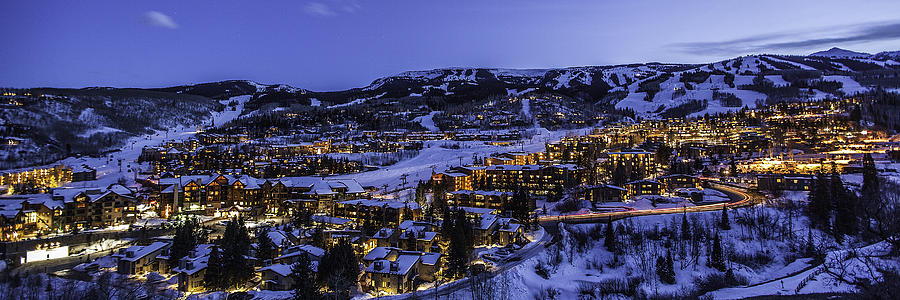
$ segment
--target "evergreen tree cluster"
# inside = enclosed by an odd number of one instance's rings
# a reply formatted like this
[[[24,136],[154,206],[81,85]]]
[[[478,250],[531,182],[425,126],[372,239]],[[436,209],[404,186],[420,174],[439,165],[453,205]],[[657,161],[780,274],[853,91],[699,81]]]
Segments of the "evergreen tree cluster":
[[[257,246],[256,257],[258,261],[263,262],[275,258],[277,255],[277,247],[271,238],[268,234],[270,232],[270,228],[264,227],[257,231]]]
[[[322,299],[323,297],[317,285],[318,279],[315,270],[313,270],[311,261],[306,253],[302,253],[296,263],[292,267],[292,272],[290,277],[293,281],[292,294],[292,299],[297,300],[315,300]]]
[[[195,219],[187,219],[177,224],[175,228],[175,233],[170,253],[170,259],[173,261],[177,261],[186,256],[199,244],[205,242],[204,230],[200,227],[199,222]]]
[[[502,211],[507,215],[518,220],[529,229],[532,225],[532,207],[531,207],[528,193],[522,190],[517,190],[514,194],[512,198],[504,204]]]
[[[657,258],[656,265],[656,271],[659,278],[661,282],[668,284],[674,284],[676,280],[675,276],[674,265],[673,259],[671,253],[667,253],[665,257],[661,256]]]
[[[342,240],[327,251],[318,264],[317,280],[320,286],[326,287],[333,297],[339,299],[349,299],[352,291],[355,292],[360,273],[359,262],[354,252],[353,247],[348,241]]]
[[[840,175],[836,173],[833,173],[828,175],[822,174],[817,175],[812,189],[809,195],[808,200],[807,213],[813,226],[827,232],[831,232],[839,242],[845,235],[854,235],[858,232],[857,203],[857,199],[855,195],[846,189]]]
[[[229,222],[221,239],[217,240],[208,259],[208,267],[204,279],[204,285],[209,290],[226,290],[238,288],[248,283],[254,274],[254,269],[248,258],[250,247],[250,237],[247,229],[242,219],[235,217]]]
[[[464,210],[460,209],[453,210],[445,209],[441,231],[442,235],[447,242],[443,246],[443,252],[447,254],[447,270],[446,275],[450,278],[459,278],[465,276],[468,269],[469,258],[474,248],[474,236],[473,225],[467,218]]]

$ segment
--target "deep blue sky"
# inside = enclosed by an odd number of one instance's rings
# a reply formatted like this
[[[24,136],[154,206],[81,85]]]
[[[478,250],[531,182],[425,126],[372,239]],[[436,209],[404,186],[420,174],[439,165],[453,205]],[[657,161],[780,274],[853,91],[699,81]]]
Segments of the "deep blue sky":
[[[59,1],[1,1],[0,6],[0,86],[28,87],[45,86],[72,87],[96,86],[153,87],[231,79],[249,79],[264,83],[283,83],[314,90],[332,90],[363,86],[375,78],[405,71],[453,66],[532,68],[615,64],[652,61],[697,63],[753,53],[805,54],[835,46],[869,52],[900,49],[900,1],[682,1],[660,0],[614,1],[530,1],[480,0],[432,1],[410,0],[367,1],[341,0],[294,1],[121,1]]]

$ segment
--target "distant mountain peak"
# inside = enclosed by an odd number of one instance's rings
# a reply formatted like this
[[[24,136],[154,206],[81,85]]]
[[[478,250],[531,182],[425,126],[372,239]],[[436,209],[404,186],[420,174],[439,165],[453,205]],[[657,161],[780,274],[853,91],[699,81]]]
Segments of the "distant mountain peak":
[[[853,51],[840,48],[836,47],[831,47],[833,48],[823,51],[816,52],[809,55],[810,56],[830,57],[835,58],[852,58],[867,57],[871,56],[871,54]]]

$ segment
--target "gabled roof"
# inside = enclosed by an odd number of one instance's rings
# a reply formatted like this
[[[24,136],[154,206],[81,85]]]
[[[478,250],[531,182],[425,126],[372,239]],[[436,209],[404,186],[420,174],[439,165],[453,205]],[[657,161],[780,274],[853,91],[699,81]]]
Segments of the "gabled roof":
[[[652,180],[635,180],[637,181],[632,181],[624,184],[627,185],[645,184],[649,184],[662,185],[660,182]]]
[[[402,250],[394,247],[375,247],[366,254],[363,258],[364,261],[383,260],[393,252],[398,252]]]
[[[119,260],[130,261],[135,261],[140,259],[148,255],[161,250],[169,246],[169,243],[163,242],[155,242],[151,244],[146,246],[134,246],[128,247],[124,252],[127,253],[133,251],[134,254],[131,258],[126,255],[119,255]]]
[[[420,255],[399,255],[394,262],[387,260],[376,260],[366,268],[366,272],[371,273],[375,273],[397,275],[404,275],[408,274],[420,259]],[[395,269],[391,267],[395,265]]]

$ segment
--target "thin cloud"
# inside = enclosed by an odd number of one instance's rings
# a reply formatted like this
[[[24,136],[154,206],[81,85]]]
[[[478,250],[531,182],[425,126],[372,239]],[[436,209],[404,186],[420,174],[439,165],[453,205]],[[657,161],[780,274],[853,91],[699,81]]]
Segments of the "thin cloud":
[[[305,5],[304,10],[307,14],[322,16],[333,16],[337,14],[327,5],[323,3],[319,2],[310,2]]]
[[[352,0],[332,0],[325,2],[308,2],[304,5],[303,9],[305,13],[316,16],[328,17],[346,13],[355,13],[363,7],[356,1]]]
[[[153,26],[169,29],[177,29],[179,26],[172,18],[167,15],[157,11],[149,11],[144,14],[145,21],[149,24]]]
[[[871,23],[812,30],[789,32],[784,32],[753,36],[737,39],[714,42],[697,42],[673,44],[671,46],[684,52],[699,55],[716,54],[725,55],[755,53],[778,50],[815,49],[834,46],[838,44],[850,44],[900,39],[900,21],[889,23]]]

